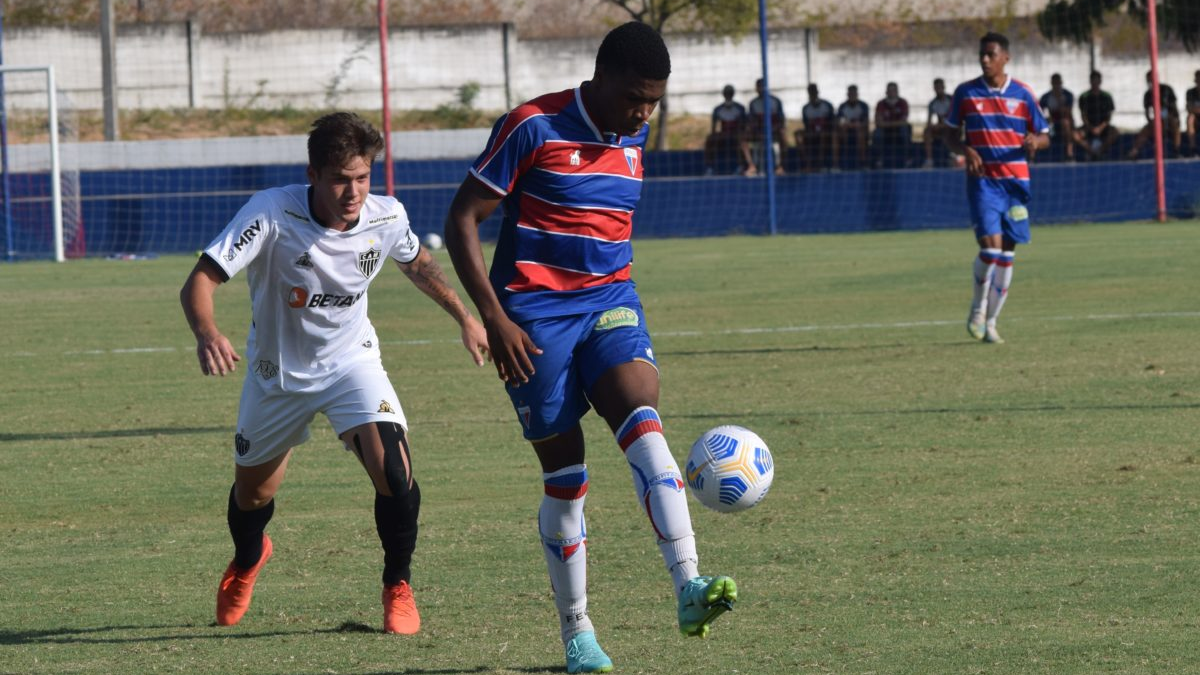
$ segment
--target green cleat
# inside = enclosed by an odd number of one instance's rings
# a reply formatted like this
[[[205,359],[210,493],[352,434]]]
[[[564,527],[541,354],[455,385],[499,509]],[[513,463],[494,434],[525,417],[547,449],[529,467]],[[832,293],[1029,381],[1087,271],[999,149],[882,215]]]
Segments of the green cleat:
[[[566,645],[567,673],[606,673],[613,671],[613,662],[601,648],[596,641],[594,632],[588,631],[576,634]]]
[[[681,633],[686,636],[707,637],[711,623],[724,612],[732,610],[737,598],[737,587],[733,579],[725,576],[710,577],[702,576],[690,579],[680,593],[678,611],[679,625]]]
[[[967,327],[968,334],[973,338],[977,340],[984,340],[986,336],[986,323],[983,315],[973,314],[968,318]]]

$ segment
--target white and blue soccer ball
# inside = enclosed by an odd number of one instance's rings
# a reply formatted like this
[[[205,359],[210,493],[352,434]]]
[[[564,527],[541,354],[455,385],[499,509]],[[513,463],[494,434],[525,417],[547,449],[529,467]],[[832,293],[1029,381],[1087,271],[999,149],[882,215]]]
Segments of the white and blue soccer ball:
[[[422,239],[422,243],[424,247],[430,250],[438,250],[442,248],[443,242],[442,236],[434,232],[427,232]]]
[[[757,434],[741,426],[725,425],[716,427],[702,434],[691,447],[686,466],[686,481],[693,495],[706,507],[724,513],[741,511],[758,504],[766,495],[772,483],[774,474],[773,458],[766,444]]]

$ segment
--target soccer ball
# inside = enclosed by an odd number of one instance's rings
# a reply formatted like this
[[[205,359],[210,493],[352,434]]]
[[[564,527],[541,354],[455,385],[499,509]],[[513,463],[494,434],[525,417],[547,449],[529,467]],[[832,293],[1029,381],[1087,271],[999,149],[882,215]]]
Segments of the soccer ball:
[[[759,503],[766,495],[772,482],[774,473],[772,456],[766,444],[757,434],[741,426],[726,425],[713,428],[701,435],[692,446],[686,466],[686,481],[692,493],[704,506],[720,512],[734,512],[747,509]]]
[[[422,240],[422,244],[427,248],[431,250],[438,250],[442,248],[443,240],[441,236],[433,231],[425,234]]]

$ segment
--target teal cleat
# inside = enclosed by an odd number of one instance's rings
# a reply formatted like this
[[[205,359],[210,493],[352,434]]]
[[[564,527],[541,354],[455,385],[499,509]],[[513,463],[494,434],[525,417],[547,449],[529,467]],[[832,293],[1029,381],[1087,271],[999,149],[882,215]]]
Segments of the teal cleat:
[[[567,673],[606,673],[613,671],[613,662],[601,648],[596,641],[594,632],[589,631],[576,634],[566,645]]]
[[[678,614],[680,631],[686,636],[707,637],[712,622],[725,611],[733,610],[737,597],[737,588],[733,579],[725,576],[710,577],[701,576],[690,579],[681,592],[679,598]]]

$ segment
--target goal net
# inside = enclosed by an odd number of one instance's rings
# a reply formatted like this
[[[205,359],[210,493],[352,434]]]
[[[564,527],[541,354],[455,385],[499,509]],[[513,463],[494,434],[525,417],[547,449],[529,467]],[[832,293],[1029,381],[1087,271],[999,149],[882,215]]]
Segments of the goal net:
[[[53,66],[0,66],[0,98],[3,114],[0,118],[0,216],[3,220],[3,237],[6,260],[39,259],[63,260],[68,257],[80,257],[86,253],[79,168],[77,159],[78,127],[77,113],[68,96],[56,88]]]

